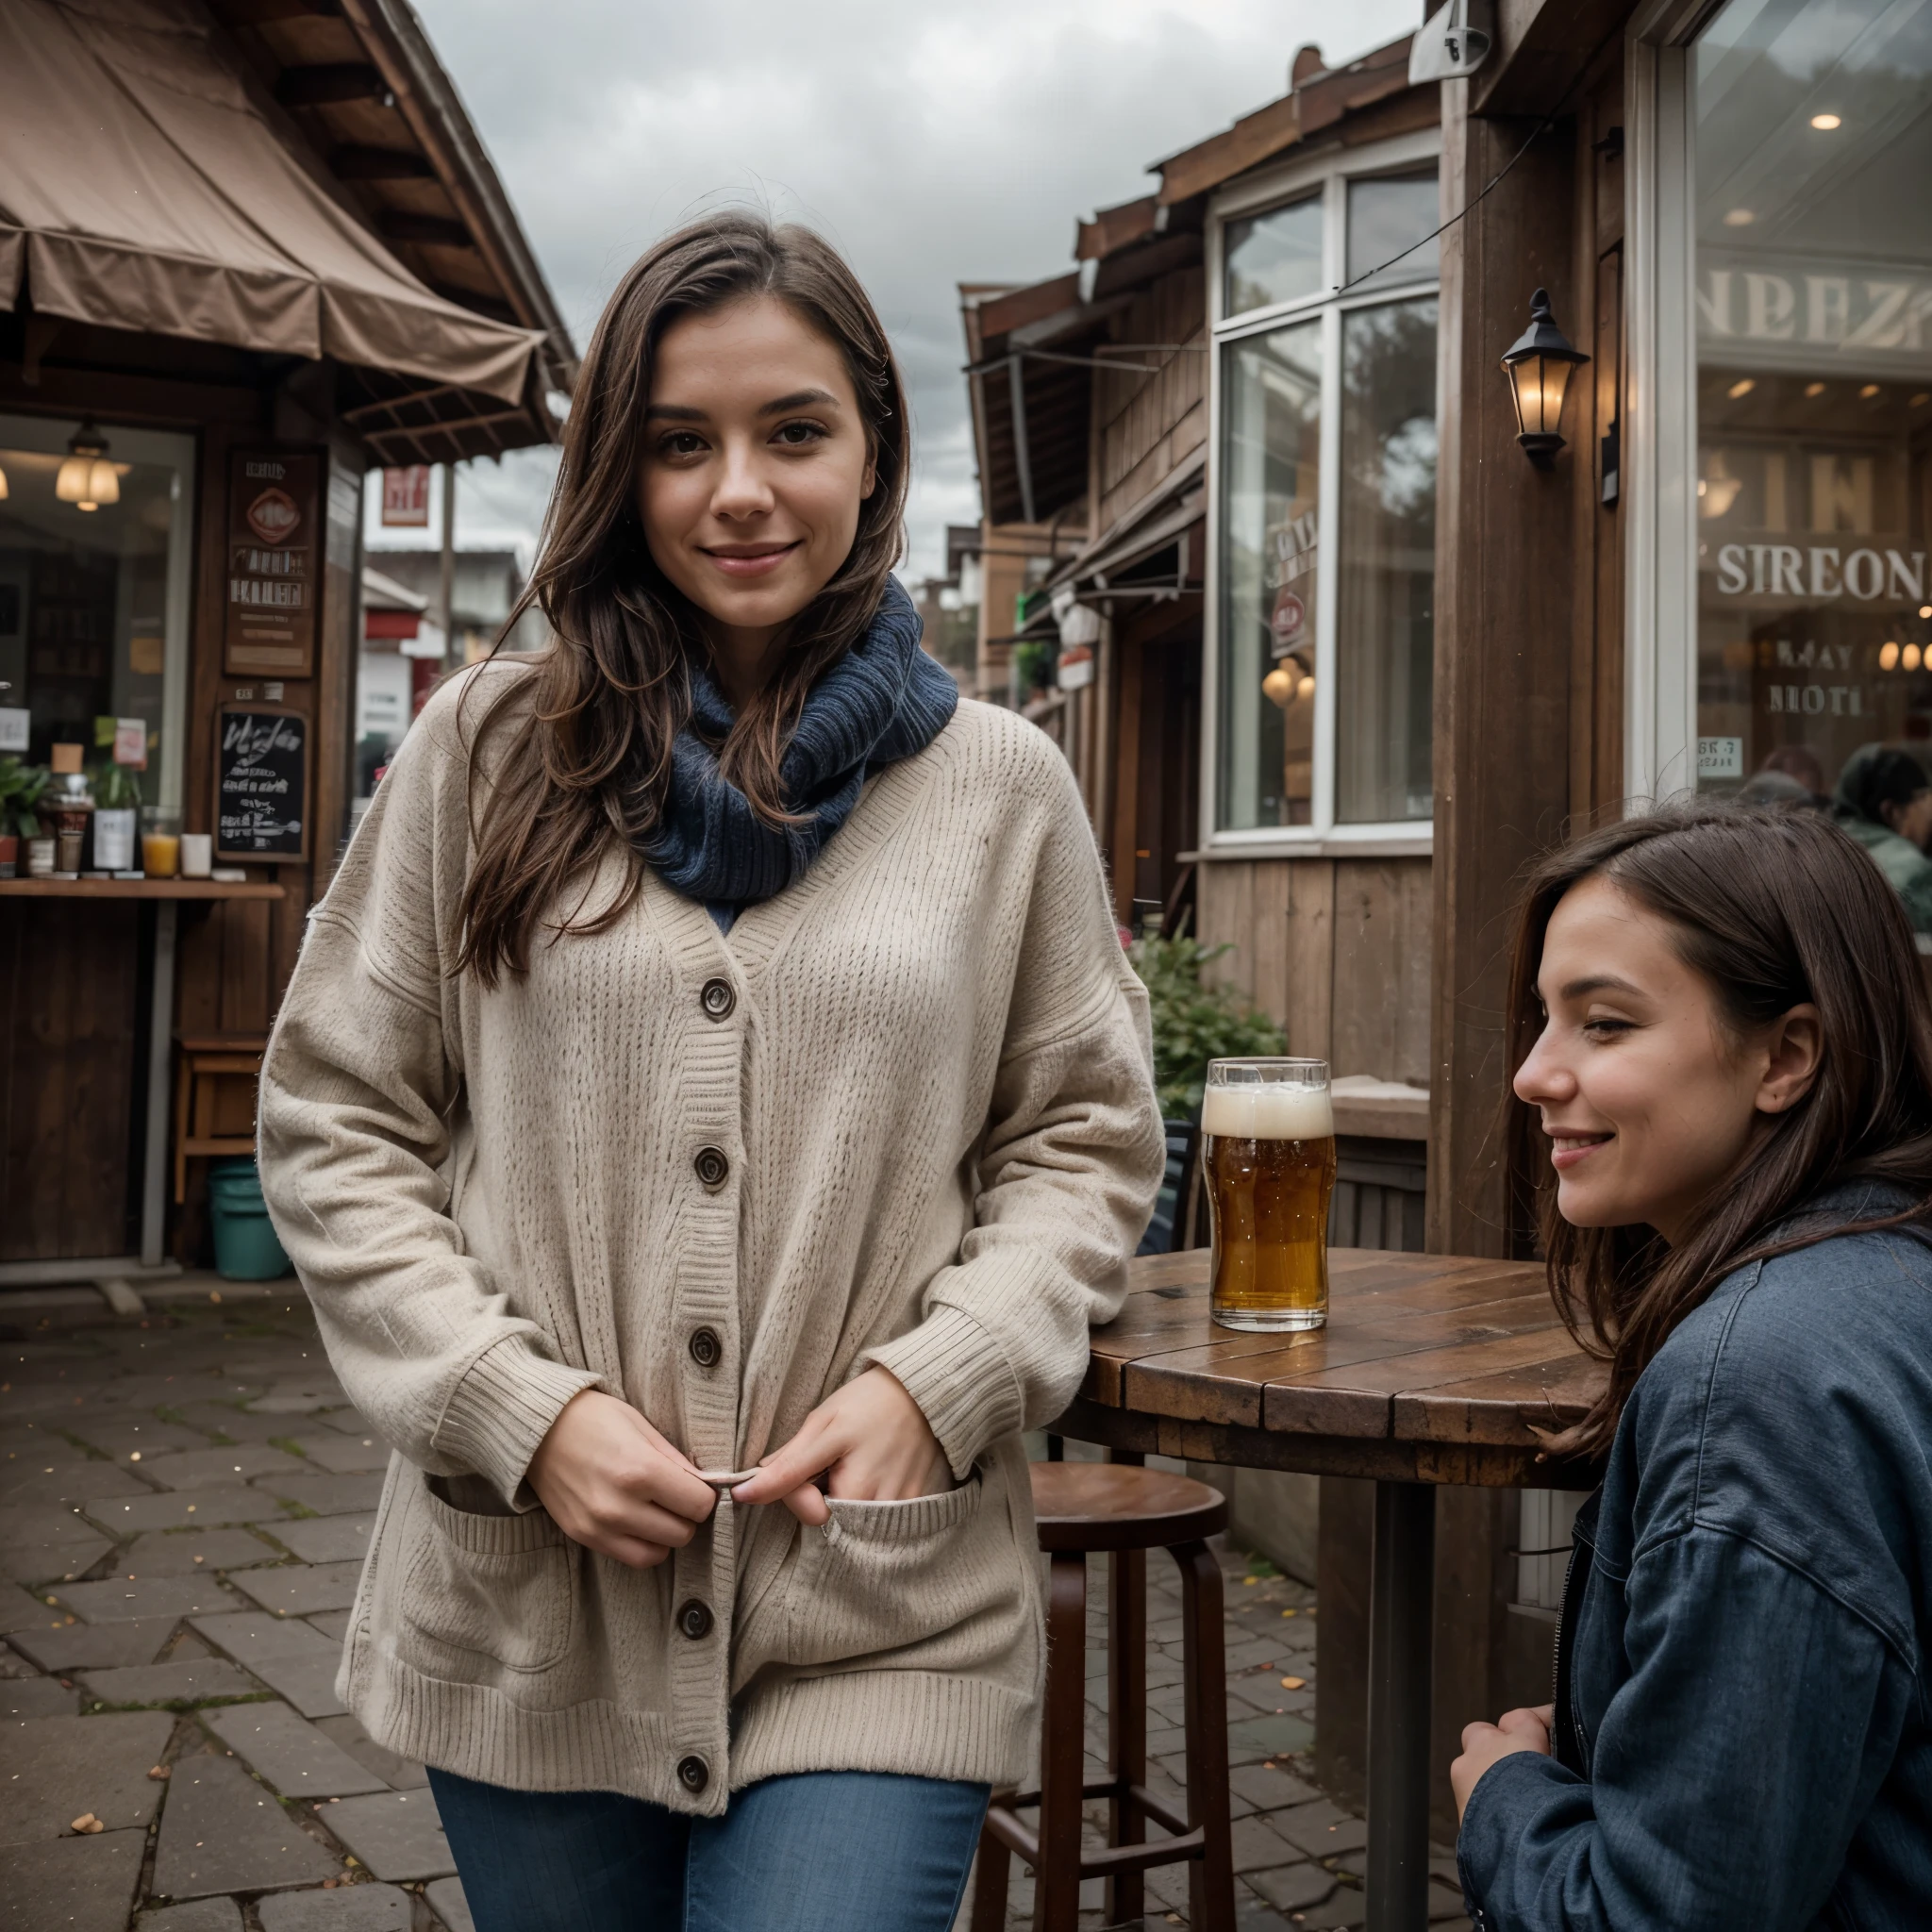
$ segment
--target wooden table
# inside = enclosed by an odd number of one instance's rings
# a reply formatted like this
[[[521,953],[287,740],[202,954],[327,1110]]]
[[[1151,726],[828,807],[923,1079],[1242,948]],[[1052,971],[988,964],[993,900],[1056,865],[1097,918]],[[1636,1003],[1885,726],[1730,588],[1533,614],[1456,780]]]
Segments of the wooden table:
[[[1094,1333],[1088,1377],[1055,1432],[1124,1452],[1372,1479],[1376,1483],[1371,1586],[1368,1758],[1367,1932],[1424,1932],[1426,1917],[1435,1484],[1587,1489],[1591,1474],[1542,1459],[1530,1425],[1557,1426],[1579,1418],[1604,1374],[1574,1343],[1554,1313],[1541,1265],[1364,1250],[1332,1249],[1330,1319],[1324,1329],[1262,1336],[1216,1328],[1208,1314],[1208,1254],[1205,1249],[1133,1261],[1130,1296],[1119,1319]]]

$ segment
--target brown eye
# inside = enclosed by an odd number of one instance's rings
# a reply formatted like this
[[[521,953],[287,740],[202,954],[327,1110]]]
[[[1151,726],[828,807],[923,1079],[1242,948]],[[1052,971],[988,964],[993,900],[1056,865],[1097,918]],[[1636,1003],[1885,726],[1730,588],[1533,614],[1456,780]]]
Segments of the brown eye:
[[[803,447],[824,439],[826,432],[823,425],[809,421],[796,421],[785,424],[775,432],[774,441],[791,447]]]

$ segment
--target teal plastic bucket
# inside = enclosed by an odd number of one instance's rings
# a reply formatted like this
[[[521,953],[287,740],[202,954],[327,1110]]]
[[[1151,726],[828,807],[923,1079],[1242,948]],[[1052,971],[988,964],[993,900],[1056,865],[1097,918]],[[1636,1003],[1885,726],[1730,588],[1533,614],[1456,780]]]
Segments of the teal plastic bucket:
[[[276,1279],[291,1273],[291,1263],[274,1229],[262,1197],[256,1161],[242,1157],[215,1162],[208,1175],[208,1196],[218,1273],[225,1279],[252,1281]]]

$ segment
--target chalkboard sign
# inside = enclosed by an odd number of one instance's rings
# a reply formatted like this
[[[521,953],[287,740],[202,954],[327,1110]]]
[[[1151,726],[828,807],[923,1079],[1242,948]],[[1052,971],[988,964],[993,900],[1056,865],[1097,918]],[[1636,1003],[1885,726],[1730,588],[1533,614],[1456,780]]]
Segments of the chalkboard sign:
[[[218,718],[214,852],[219,858],[271,863],[302,861],[308,858],[308,720],[300,713],[274,708],[236,705],[223,707]]]

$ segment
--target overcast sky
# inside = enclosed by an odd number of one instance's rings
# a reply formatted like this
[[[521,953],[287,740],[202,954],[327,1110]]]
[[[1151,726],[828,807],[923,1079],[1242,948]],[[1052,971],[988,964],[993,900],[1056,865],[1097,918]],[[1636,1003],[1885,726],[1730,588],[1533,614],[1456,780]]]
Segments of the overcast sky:
[[[912,571],[940,568],[945,524],[978,518],[956,287],[962,280],[1032,281],[1070,268],[1075,219],[1151,191],[1147,163],[1203,139],[1283,92],[1294,49],[1311,40],[1337,65],[1395,37],[1422,19],[1421,0],[736,0],[730,8],[669,0],[413,0],[491,154],[581,351],[617,276],[656,237],[712,205],[750,201],[815,225],[846,253],[891,331],[912,393],[917,456],[908,523]],[[458,543],[466,547],[515,544],[528,563],[549,487],[553,457],[535,451],[466,467],[458,485]],[[379,530],[371,503],[371,542],[422,542],[422,534]]]

